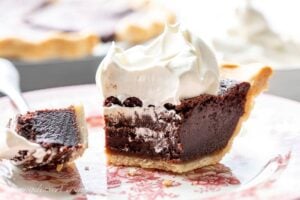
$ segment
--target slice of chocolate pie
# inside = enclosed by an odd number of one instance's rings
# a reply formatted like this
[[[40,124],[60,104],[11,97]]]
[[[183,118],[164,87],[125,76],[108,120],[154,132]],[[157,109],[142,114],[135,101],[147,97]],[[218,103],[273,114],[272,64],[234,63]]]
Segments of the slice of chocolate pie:
[[[10,121],[6,136],[6,144],[9,148],[10,157],[5,153],[2,157],[9,157],[13,162],[15,164],[26,170],[34,168],[42,169],[47,168],[47,169],[54,168],[60,170],[64,164],[71,162],[82,155],[87,146],[87,132],[84,115],[83,108],[81,105],[59,109],[39,110],[18,115]],[[2,150],[2,154],[6,151]]]
[[[213,54],[207,46],[198,38],[186,31],[180,31],[179,27],[166,27],[163,34],[147,46],[137,46],[125,51],[114,46],[100,65],[97,74],[96,79],[104,99],[104,106],[106,149],[109,163],[116,165],[135,166],[158,169],[181,173],[219,162],[231,146],[234,138],[240,130],[242,124],[248,117],[255,97],[267,86],[267,82],[272,72],[271,67],[251,66],[223,65],[219,67]]]

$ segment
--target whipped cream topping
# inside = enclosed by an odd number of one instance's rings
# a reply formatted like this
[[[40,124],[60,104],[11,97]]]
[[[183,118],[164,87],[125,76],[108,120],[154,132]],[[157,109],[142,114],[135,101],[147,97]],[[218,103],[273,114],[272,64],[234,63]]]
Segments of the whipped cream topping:
[[[12,159],[17,156],[20,156],[19,151],[22,151],[27,150],[29,155],[34,157],[38,163],[42,162],[44,157],[46,153],[45,149],[38,144],[30,142],[30,141],[19,135],[14,131],[9,129],[1,129],[0,132],[1,132],[0,149],[0,159]],[[19,164],[23,163],[26,159],[25,157],[25,160],[19,161],[21,162],[17,164]]]
[[[216,95],[219,84],[219,76],[218,65],[215,56],[209,48],[201,39],[196,37],[188,31],[182,31],[178,25],[176,26],[166,26],[164,32],[149,44],[142,46],[141,45],[133,47],[125,51],[114,44],[111,47],[107,55],[99,66],[96,76],[96,81],[104,98],[111,96],[116,96],[122,100],[128,97],[137,97],[143,101],[144,105],[160,105],[166,103],[179,104],[181,99],[193,97],[206,93]]]

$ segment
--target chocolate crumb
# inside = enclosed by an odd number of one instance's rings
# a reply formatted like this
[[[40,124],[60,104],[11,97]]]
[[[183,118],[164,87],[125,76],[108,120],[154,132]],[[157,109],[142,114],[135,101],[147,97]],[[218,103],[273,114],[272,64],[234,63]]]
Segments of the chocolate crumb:
[[[76,195],[77,193],[73,188],[70,192],[71,195]]]

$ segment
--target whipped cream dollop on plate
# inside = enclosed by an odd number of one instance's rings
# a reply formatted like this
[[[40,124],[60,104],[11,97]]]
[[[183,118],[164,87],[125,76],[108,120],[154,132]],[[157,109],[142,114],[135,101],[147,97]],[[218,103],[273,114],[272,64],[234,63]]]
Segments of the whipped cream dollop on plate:
[[[217,94],[219,83],[219,74],[217,61],[214,55],[207,45],[202,40],[186,30],[181,30],[180,25],[171,26],[167,25],[163,33],[155,39],[149,44],[135,46],[126,50],[118,47],[113,43],[107,55],[101,63],[96,74],[96,80],[97,84],[100,89],[104,99],[110,96],[115,96],[122,100],[128,97],[136,97],[143,101],[143,105],[160,105],[166,103],[179,104],[181,99],[194,97],[204,93],[213,95]]]

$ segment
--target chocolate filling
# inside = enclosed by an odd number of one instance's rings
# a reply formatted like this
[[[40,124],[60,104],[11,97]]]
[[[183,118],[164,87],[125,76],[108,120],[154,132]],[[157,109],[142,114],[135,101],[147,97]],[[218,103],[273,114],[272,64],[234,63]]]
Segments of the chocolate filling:
[[[123,115],[113,116],[115,115],[106,115],[105,118],[106,125],[105,129],[106,133],[106,145],[107,151],[156,159],[170,160],[174,162],[184,162],[217,152],[225,147],[231,137],[240,118],[243,114],[247,93],[251,85],[246,82],[238,82],[231,80],[221,80],[218,95],[215,96],[206,94],[191,98],[182,100],[180,105],[165,104],[165,111],[158,111],[153,108],[156,113],[155,119],[146,114],[139,115],[136,113],[135,117],[130,117]]]
[[[18,116],[16,129],[17,133],[29,140],[36,143],[40,144],[44,146],[52,145],[65,146],[76,146],[79,142],[79,131],[77,125],[75,110],[72,108],[68,109],[44,110],[33,112],[28,112],[27,114]]]

